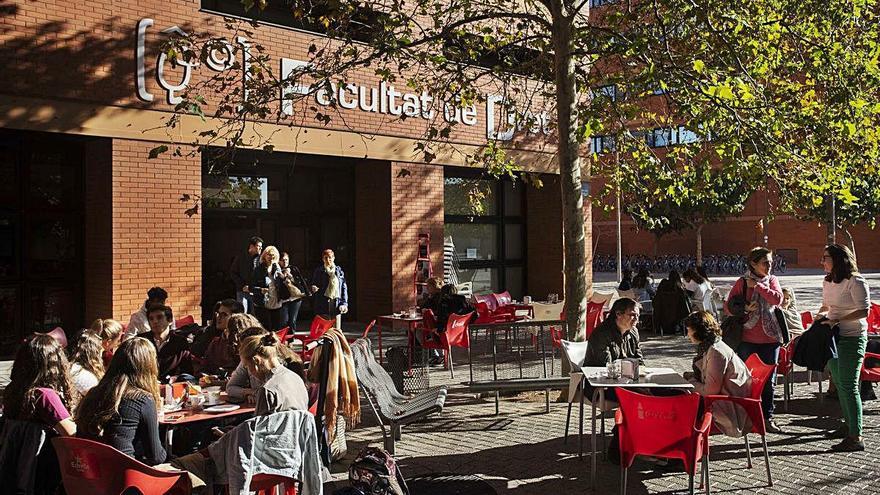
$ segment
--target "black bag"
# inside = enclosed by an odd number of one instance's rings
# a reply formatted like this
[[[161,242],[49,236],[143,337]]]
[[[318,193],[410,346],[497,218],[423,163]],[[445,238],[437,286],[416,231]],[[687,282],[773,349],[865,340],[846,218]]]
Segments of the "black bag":
[[[722,335],[722,340],[735,351],[742,341],[743,325],[743,318],[745,314],[746,301],[745,300],[745,293],[746,289],[744,276],[742,277],[743,293],[729,298],[727,302],[727,308],[730,313],[721,323]]]
[[[783,340],[782,344],[788,344],[790,341],[790,335],[786,318],[784,313],[782,309],[777,306],[774,310],[774,314],[778,322],[782,336]]]
[[[349,481],[352,487],[367,495],[409,495],[409,491],[404,478],[400,472],[394,458],[384,450],[373,447],[367,447],[362,449],[349,468]]]

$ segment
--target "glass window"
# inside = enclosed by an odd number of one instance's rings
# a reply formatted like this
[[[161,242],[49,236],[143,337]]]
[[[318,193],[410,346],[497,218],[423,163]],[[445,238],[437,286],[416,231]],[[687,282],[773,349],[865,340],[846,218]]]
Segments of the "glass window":
[[[504,239],[505,251],[504,255],[506,260],[518,260],[523,258],[523,225],[516,223],[505,224],[505,237]]]
[[[446,215],[481,216],[491,216],[497,214],[497,181],[456,177],[446,177],[444,188],[444,207]],[[475,210],[473,204],[477,200],[482,206],[482,211]]]
[[[30,156],[31,164],[26,193],[29,205],[39,209],[61,209],[73,207],[75,202],[80,196],[78,176],[79,168],[69,166],[62,152],[52,151],[36,151]]]
[[[445,225],[445,236],[451,236],[455,244],[455,253],[458,259],[463,261],[486,260],[498,259],[497,226],[492,224],[481,224],[454,223]]]
[[[494,268],[479,268],[475,269],[463,269],[458,272],[459,279],[459,283],[472,282],[472,293],[477,294],[486,294],[498,291],[500,284],[498,274],[498,269]]]
[[[505,216],[521,216],[523,203],[524,191],[525,186],[522,182],[504,181],[504,212]]]
[[[0,279],[12,278],[18,276],[17,246],[20,245],[17,232],[18,226],[17,216],[11,215],[0,216]]]
[[[30,220],[30,225],[26,230],[26,240],[25,265],[29,275],[40,277],[46,276],[73,275],[81,268],[76,261],[78,256],[77,247],[76,223],[71,217],[61,218],[54,216],[41,218],[41,214]]]
[[[522,296],[525,295],[523,286],[524,274],[523,268],[520,266],[514,266],[505,268],[506,291],[507,289],[513,298],[518,300],[522,300]]]
[[[269,209],[269,177],[247,177],[204,175],[202,188],[203,200],[206,208],[243,209]]]

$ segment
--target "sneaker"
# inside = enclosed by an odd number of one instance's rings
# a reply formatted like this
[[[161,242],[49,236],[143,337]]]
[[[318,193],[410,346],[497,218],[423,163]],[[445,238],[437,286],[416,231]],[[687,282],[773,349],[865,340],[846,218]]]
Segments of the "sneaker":
[[[847,437],[837,444],[831,447],[831,451],[836,452],[852,452],[863,451],[865,450],[865,446],[863,441],[857,440],[852,437]]]
[[[849,435],[849,431],[847,425],[843,425],[832,431],[825,432],[825,437],[829,439],[846,439]]]
[[[772,418],[765,420],[765,428],[768,433],[780,434],[784,432],[783,429],[778,426]]]

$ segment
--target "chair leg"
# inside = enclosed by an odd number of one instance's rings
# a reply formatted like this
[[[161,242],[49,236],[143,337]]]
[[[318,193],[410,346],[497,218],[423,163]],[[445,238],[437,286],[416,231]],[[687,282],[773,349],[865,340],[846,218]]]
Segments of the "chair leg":
[[[583,454],[583,425],[584,419],[583,421],[584,409],[584,400],[583,396],[584,394],[583,391],[580,402],[579,417],[579,458],[581,458]],[[592,431],[595,433],[595,430]]]
[[[600,435],[602,446],[601,446],[604,457],[607,461],[606,435],[605,437],[605,422],[604,411],[599,410],[601,426],[600,427]]]
[[[764,453],[764,457],[768,480],[768,486],[771,487],[773,486],[771,471],[769,460],[769,456],[766,439],[766,435],[762,435],[762,441]]]
[[[567,409],[566,422],[564,438],[564,444],[567,444],[568,435],[570,423],[570,418],[571,414],[572,404],[571,398],[569,398],[568,408]]]
[[[620,480],[621,490],[621,495],[626,495],[627,485],[628,472],[628,468],[621,466],[621,476]]]
[[[744,438],[747,456],[748,467],[750,470],[753,466],[752,463],[752,458],[750,448],[750,446],[747,435],[744,435],[743,439]]]
[[[452,378],[454,378],[454,373],[452,356],[451,347],[447,347],[447,353],[448,367],[450,371],[451,377]]]
[[[707,452],[704,457],[703,463],[705,470],[705,489],[706,495],[710,495],[711,491],[710,484],[710,469],[709,456]]]
[[[689,493],[690,495],[694,495],[695,493],[695,484],[694,475],[689,475]]]

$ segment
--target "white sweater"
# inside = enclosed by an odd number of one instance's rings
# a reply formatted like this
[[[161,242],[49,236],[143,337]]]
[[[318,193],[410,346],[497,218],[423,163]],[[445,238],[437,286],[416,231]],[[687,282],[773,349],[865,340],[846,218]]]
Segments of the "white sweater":
[[[855,311],[870,309],[869,289],[864,278],[860,275],[853,274],[849,279],[845,279],[839,283],[823,281],[823,306],[828,308],[827,318],[837,320]],[[840,321],[839,325],[840,335],[844,337],[857,337],[867,333],[867,321],[865,317],[856,320]]]

